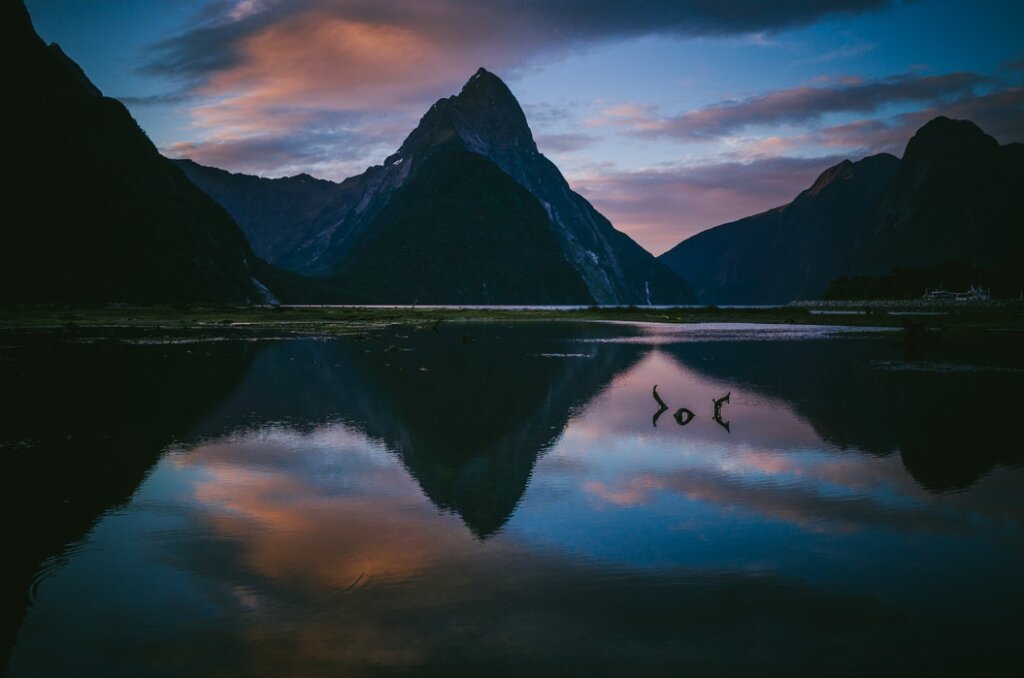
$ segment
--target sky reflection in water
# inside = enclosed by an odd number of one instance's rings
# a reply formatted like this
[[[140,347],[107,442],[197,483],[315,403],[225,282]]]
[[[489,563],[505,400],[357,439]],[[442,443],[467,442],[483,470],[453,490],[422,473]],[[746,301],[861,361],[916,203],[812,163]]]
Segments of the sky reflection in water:
[[[1001,661],[1021,608],[1023,477],[1009,437],[971,418],[1006,414],[973,402],[992,389],[1020,386],[1017,372],[926,373],[877,369],[900,354],[895,341],[875,338],[765,337],[756,333],[680,334],[630,326],[475,325],[473,342],[461,343],[462,327],[436,333],[391,331],[368,340],[275,342],[260,346],[233,391],[170,446],[127,505],[104,515],[85,539],[41,575],[12,658],[11,675],[88,671],[109,674],[378,672],[392,670],[522,672],[541,670],[673,672],[688,668],[748,673],[976,666]],[[712,420],[713,400],[728,392],[728,431]],[[654,383],[671,410],[652,427]],[[693,410],[694,420],[681,428],[670,415],[679,406]],[[932,406],[936,400],[961,414],[955,420]],[[947,463],[966,454],[972,463]]]

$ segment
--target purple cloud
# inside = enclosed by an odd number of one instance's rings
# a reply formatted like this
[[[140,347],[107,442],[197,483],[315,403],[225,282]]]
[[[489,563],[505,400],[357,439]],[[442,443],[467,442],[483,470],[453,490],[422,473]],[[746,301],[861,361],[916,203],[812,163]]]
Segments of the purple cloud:
[[[942,104],[884,119],[865,119],[821,129],[810,135],[813,141],[826,147],[843,148],[860,153],[889,152],[900,155],[910,137],[926,122],[940,115],[955,119],[965,119],[973,121],[984,131],[1003,143],[1024,142],[1024,88],[1013,87],[979,95],[970,95]]]
[[[709,227],[761,212],[790,201],[802,190],[808,187],[823,170],[841,161],[841,155],[813,158],[771,157],[747,162],[724,162],[694,166],[636,171],[601,171],[571,179],[572,186],[588,199],[620,229],[628,233],[650,251],[659,254],[688,237]]]
[[[527,52],[548,49],[560,50],[571,43],[620,39],[644,35],[715,36],[776,32],[807,25],[829,17],[854,15],[890,7],[892,0],[786,0],[754,4],[740,0],[711,1],[685,0],[667,3],[661,0],[638,0],[627,4],[616,0],[523,0],[514,3],[484,2],[473,0],[256,0],[217,0],[204,9],[191,29],[159,45],[146,70],[167,75],[201,75],[232,68],[247,60],[244,45],[254,37],[308,15],[327,21],[394,29],[425,37],[428,42],[445,43],[450,51],[461,52],[468,46],[484,41],[517,53],[516,61]]]
[[[936,105],[972,95],[980,86],[991,83],[991,78],[975,73],[959,72],[933,76],[906,74],[873,80],[854,80],[831,86],[804,86],[773,91],[746,99],[724,101],[671,117],[658,117],[650,108],[633,110],[629,116],[620,114],[621,106],[607,111],[597,122],[622,126],[638,134],[670,137],[684,141],[700,141],[732,134],[753,126],[773,126],[812,122],[832,113],[872,113],[889,104],[923,103]]]

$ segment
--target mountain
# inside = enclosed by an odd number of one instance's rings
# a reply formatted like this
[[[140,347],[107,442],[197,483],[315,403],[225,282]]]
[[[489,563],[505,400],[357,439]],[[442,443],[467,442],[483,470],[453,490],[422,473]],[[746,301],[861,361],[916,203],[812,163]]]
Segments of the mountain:
[[[594,303],[582,279],[562,255],[543,208],[527,190],[479,154],[461,151],[433,155],[379,213],[366,240],[354,250],[342,274],[343,287],[351,294],[381,302],[525,304]]]
[[[880,154],[855,162],[846,160],[822,173],[814,183],[789,204],[699,233],[660,256],[660,260],[674,270],[686,276],[701,302],[719,304],[762,304],[783,303],[796,299],[820,298],[832,280],[848,272],[851,242],[897,170],[899,159],[887,154]]]
[[[48,342],[30,342],[20,346],[17,359],[0,360],[0,382],[18,397],[6,400],[4,425],[0,430],[0,449],[3,453],[4,472],[0,478],[0,526],[5,538],[4,573],[7,584],[0,600],[0,667],[7,673],[7,656],[15,642],[21,622],[33,600],[32,583],[48,562],[64,557],[67,546],[85,538],[103,514],[125,505],[170,445],[180,443],[208,412],[237,390],[259,345],[245,342],[213,342],[196,351],[194,344],[166,344],[158,347],[107,342],[64,342],[58,351]],[[25,453],[25,440],[32,440],[31,453]]]
[[[893,342],[869,342],[836,338],[826,341],[789,342],[778,341],[681,342],[660,348],[667,355],[702,376],[737,385],[768,398],[783,400],[826,441],[843,450],[854,450],[878,456],[898,454],[905,469],[923,488],[935,493],[964,490],[992,471],[995,466],[1020,467],[1024,459],[1014,428],[980,423],[1012,420],[1017,402],[1011,398],[993,398],[990,394],[1015,392],[1020,377],[1011,370],[966,369],[962,370],[889,370],[876,367],[899,359],[906,349]],[[918,358],[927,361],[982,365],[992,360],[985,348],[959,348],[955,351],[933,345]],[[1007,360],[1005,352],[994,360]]]
[[[1024,246],[1024,173],[1019,162],[1019,148],[1001,146],[972,122],[939,117],[927,123],[909,141],[898,171],[863,230],[852,246],[852,271],[853,275],[883,275],[897,266],[925,268],[947,261],[958,261],[985,269],[998,268],[1006,262],[1008,255]]]
[[[858,289],[884,288],[864,282],[866,276],[885,276],[898,269],[944,271],[952,261],[979,271],[992,271],[994,280],[1005,281],[1008,267],[1021,260],[1024,243],[1024,202],[1018,197],[1024,186],[1024,145],[1000,145],[971,122],[938,117],[922,127],[908,143],[902,161],[888,155],[873,156],[854,163],[845,161],[823,173],[811,188],[783,207],[704,231],[686,240],[659,258],[687,278],[703,303],[785,303],[791,300],[821,298],[833,280],[846,276],[858,276]]]
[[[301,265],[290,266],[287,257],[283,260],[276,254],[292,252],[300,247],[304,233],[302,225],[312,223],[336,196],[338,185],[333,182],[317,179],[305,174],[279,179],[269,179],[242,174],[235,174],[219,169],[200,165],[189,160],[172,160],[194,184],[227,209],[239,224],[244,224],[244,231],[256,255],[269,262],[288,268],[300,269]],[[282,224],[287,224],[289,228],[282,228]]]
[[[276,222],[278,233],[272,236],[273,224],[264,216],[253,217],[247,192],[258,185],[268,192],[283,190],[288,179],[256,181],[251,177],[226,174],[184,162],[179,165],[197,185],[219,200],[258,244],[257,251],[272,262],[303,274],[350,276],[370,265],[358,262],[359,253],[369,251],[367,243],[385,232],[408,232],[409,227],[395,228],[385,222],[401,209],[393,208],[379,218],[407,185],[445,165],[432,162],[434,156],[471,152],[486,160],[527,191],[543,212],[561,254],[582,280],[591,299],[601,304],[682,303],[694,300],[691,292],[682,280],[624,234],[620,233],[583,198],[573,191],[554,165],[539,152],[523,111],[505,83],[481,67],[457,95],[436,101],[394,154],[378,165],[335,186],[332,197],[323,199],[319,188],[304,195],[303,208],[285,210],[280,191],[265,200],[274,204],[271,210],[288,215]],[[436,221],[420,219],[416,229],[426,235],[439,225]],[[438,265],[444,266],[430,248],[430,238],[425,236],[421,256],[435,259]],[[371,248],[379,254],[401,244],[383,239]],[[564,295],[549,294],[549,299],[567,302],[580,298],[570,290]],[[476,219],[475,227],[492,234],[495,225]],[[381,271],[397,270],[392,262],[380,261]],[[492,260],[475,262],[483,270],[492,265]],[[535,265],[530,267],[533,275],[545,270]],[[503,230],[516,226],[506,221]]]
[[[456,513],[475,536],[484,540],[500,531],[520,503],[537,462],[561,436],[572,416],[650,350],[640,343],[604,343],[587,358],[551,358],[550,354],[564,352],[566,347],[622,335],[622,328],[599,324],[511,323],[503,325],[445,322],[436,329],[410,333],[408,328],[394,328],[371,334],[361,341],[321,341],[313,339],[256,344],[250,369],[230,396],[198,423],[187,438],[207,441],[239,430],[286,422],[289,429],[309,432],[344,421],[344,427],[380,443],[399,459],[437,509]],[[468,330],[478,339],[467,344],[461,338]],[[404,350],[387,351],[392,344]]]
[[[103,96],[76,64],[55,45],[48,46],[37,36],[23,2],[7,0],[0,5],[3,39],[7,46],[6,111],[9,132],[5,149],[9,170],[5,183],[5,245],[0,268],[0,300],[11,302],[128,302],[143,303],[197,301],[243,302],[264,300],[265,288],[251,276],[250,264],[254,257],[242,232],[223,209],[193,185],[174,165],[161,156],[121,103]]]

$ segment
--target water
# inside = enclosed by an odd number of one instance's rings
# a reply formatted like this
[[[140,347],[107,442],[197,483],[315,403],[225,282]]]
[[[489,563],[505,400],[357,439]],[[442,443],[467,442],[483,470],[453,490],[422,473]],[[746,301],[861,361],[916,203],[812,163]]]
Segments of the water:
[[[3,427],[7,527],[11,675],[357,675],[412,672],[442,675],[677,675],[687,672],[748,675],[861,674],[866,671],[996,673],[1014,665],[1024,599],[1024,468],[1014,426],[1023,372],[996,356],[930,355],[908,361],[896,336],[843,334],[829,328],[528,323],[441,325],[438,330],[389,329],[355,339],[141,345],[55,344],[0,348],[0,375],[18,397]],[[654,384],[669,409],[660,416],[651,392]],[[680,407],[695,414],[683,427],[672,416]],[[716,420],[713,400],[728,394]]]

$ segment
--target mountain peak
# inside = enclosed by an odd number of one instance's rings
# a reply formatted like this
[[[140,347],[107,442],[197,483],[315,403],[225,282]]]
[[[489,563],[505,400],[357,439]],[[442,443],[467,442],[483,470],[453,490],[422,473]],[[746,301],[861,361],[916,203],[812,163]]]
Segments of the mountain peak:
[[[939,116],[931,120],[921,127],[908,142],[903,158],[904,164],[909,168],[918,163],[935,161],[955,164],[973,161],[980,149],[987,149],[987,152],[997,152],[999,143],[974,123],[968,120],[957,120]]]
[[[914,135],[948,135],[953,134],[979,136],[983,136],[984,132],[973,121],[952,119],[945,116],[938,116],[925,123]]]
[[[804,192],[803,196],[813,196],[818,194],[834,183],[851,175],[853,164],[849,159],[845,159],[822,172],[809,189]]]
[[[457,95],[438,100],[423,117],[415,130],[406,138],[398,152],[384,161],[387,165],[415,155],[421,151],[456,141],[465,149],[490,157],[495,153],[516,152],[537,153],[536,145],[522,108],[505,83],[496,75],[481,67],[471,76]]]
[[[899,164],[899,159],[889,153],[879,153],[861,159],[855,162],[846,159],[822,172],[811,186],[800,194],[797,199],[812,197],[819,194],[842,181],[867,174],[873,174],[882,173],[887,175],[893,173]]]
[[[917,131],[908,143],[907,149],[909,152],[912,146],[957,144],[966,143],[985,143],[985,139],[997,144],[997,142],[974,123],[968,120],[958,120],[939,116],[930,120]]]
[[[87,93],[93,96],[102,96],[102,92],[88,77],[80,66],[63,51],[59,44],[54,42],[49,45],[49,50],[53,54],[55,61],[63,66],[69,74],[83,89]]]
[[[41,94],[79,97],[83,95],[92,96],[102,96],[101,92],[89,79],[78,65],[55,43],[48,45],[40,38],[34,27],[30,14],[21,0],[4,0],[0,5],[0,29],[5,47],[10,53],[18,55],[18,67],[11,69],[7,85],[9,90],[21,94]]]
[[[481,67],[467,81],[458,95],[450,99],[452,118],[462,138],[472,150],[486,154],[492,149],[513,148],[521,151],[536,152],[536,147],[523,110],[513,94],[501,78]]]
[[[515,100],[507,86],[498,76],[482,67],[481,67],[466,81],[457,98],[467,96],[478,95],[482,93],[489,93],[500,96],[507,96]]]

